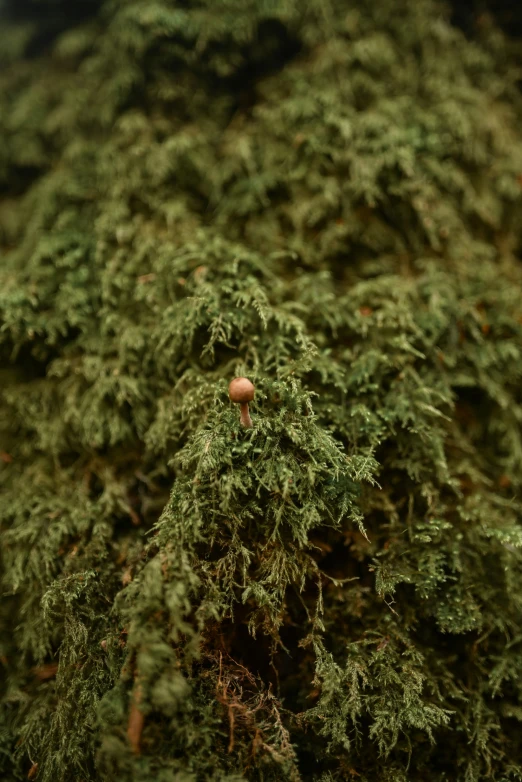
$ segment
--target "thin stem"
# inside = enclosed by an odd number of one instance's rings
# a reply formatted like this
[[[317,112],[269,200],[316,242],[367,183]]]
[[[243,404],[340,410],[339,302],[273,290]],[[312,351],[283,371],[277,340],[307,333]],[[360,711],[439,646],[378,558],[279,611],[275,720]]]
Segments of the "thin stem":
[[[131,699],[131,704],[127,730],[127,734],[132,750],[135,754],[139,754],[141,746],[141,736],[144,724],[144,715],[140,708],[142,697],[142,689],[140,684],[136,682]]]
[[[250,428],[253,426],[252,421],[249,412],[249,406],[247,402],[240,403],[241,417],[240,421],[242,426],[246,428]]]

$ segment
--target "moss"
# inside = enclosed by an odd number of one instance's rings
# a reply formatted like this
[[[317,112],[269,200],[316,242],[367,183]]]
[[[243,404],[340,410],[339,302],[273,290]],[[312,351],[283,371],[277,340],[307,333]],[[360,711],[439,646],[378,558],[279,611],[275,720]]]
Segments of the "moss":
[[[448,10],[432,0],[366,3],[324,2],[129,2],[106,0],[96,12],[54,28],[44,40],[28,10],[22,21],[11,12],[0,31],[0,208],[1,502],[0,767],[5,780],[64,781],[339,780],[517,780],[521,775],[521,509],[522,413],[521,206],[522,138],[517,56],[488,19],[470,41],[451,24]],[[226,392],[229,381],[240,374],[256,383],[252,430],[244,430]]]

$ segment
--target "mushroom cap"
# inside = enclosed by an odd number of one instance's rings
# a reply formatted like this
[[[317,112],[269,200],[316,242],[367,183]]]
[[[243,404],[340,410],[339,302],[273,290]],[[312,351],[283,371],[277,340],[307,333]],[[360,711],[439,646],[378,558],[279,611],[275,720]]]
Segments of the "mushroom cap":
[[[251,402],[254,398],[255,388],[251,381],[244,377],[237,377],[232,380],[229,386],[229,396],[232,402],[237,403],[244,403]]]

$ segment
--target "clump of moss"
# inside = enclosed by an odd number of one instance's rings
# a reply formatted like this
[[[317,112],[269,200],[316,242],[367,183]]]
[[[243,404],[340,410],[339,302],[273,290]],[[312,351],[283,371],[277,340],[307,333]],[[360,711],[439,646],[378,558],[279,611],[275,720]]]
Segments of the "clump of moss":
[[[472,42],[450,24],[448,11],[432,0],[366,3],[209,0],[187,3],[107,0],[85,19],[54,26],[43,39],[36,23],[9,15],[0,32],[0,251],[1,457],[0,768],[6,780],[304,781],[517,780],[522,774],[521,476],[522,370],[521,242],[522,110],[517,61],[488,20]],[[247,376],[256,386],[251,428],[243,428],[226,389],[234,376]]]

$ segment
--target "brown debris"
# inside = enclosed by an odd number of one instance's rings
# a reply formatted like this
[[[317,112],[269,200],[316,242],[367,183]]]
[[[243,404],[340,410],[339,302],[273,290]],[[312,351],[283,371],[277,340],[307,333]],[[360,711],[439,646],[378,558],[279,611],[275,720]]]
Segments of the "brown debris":
[[[134,691],[132,696],[127,729],[127,736],[133,752],[140,755],[141,747],[141,739],[144,723],[144,715],[139,707],[142,700],[142,689],[140,684],[135,684]]]
[[[33,674],[41,681],[44,681],[53,678],[56,674],[58,670],[58,662],[53,662],[51,663],[47,663],[36,667],[32,669]]]

